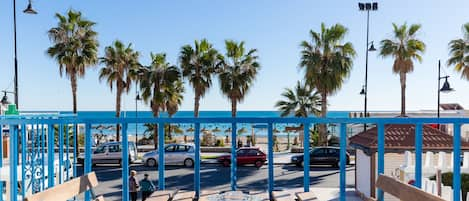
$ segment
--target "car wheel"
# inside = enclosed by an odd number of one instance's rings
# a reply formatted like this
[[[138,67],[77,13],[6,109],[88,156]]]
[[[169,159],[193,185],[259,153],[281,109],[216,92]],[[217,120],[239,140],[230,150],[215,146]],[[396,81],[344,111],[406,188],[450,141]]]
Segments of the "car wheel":
[[[191,159],[185,159],[184,164],[184,166],[189,168],[194,166],[194,161]]]
[[[120,160],[118,161],[119,167],[123,167],[123,160]]]
[[[228,160],[224,160],[223,163],[224,168],[225,167],[229,167],[230,165],[230,161]]]
[[[303,162],[297,162],[294,164],[298,167],[303,167]]]
[[[157,165],[157,164],[155,159],[148,159],[146,162],[146,166],[148,166],[153,167]]]
[[[263,161],[259,160],[257,160],[254,164],[257,169],[258,167],[258,169],[262,167],[263,163]]]
[[[303,160],[300,165],[300,167],[304,167],[305,165]]]
[[[332,165],[332,166],[336,168],[340,167],[340,161],[337,161],[337,162]]]

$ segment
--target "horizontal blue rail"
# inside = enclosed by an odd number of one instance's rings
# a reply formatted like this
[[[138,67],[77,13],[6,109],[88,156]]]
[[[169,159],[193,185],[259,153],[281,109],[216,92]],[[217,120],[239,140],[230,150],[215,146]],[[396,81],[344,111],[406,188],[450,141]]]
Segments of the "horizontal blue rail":
[[[69,141],[72,136],[74,145],[77,140],[77,125],[84,125],[84,142],[85,146],[84,173],[92,172],[92,154],[91,145],[93,137],[91,132],[92,124],[120,124],[122,128],[122,159],[122,185],[122,199],[127,200],[129,195],[129,186],[128,134],[128,124],[141,124],[148,123],[158,125],[158,164],[164,164],[164,125],[168,123],[193,124],[195,128],[194,133],[195,146],[194,177],[194,190],[200,196],[200,124],[231,124],[232,131],[231,156],[232,160],[230,180],[232,190],[237,190],[236,159],[236,131],[237,124],[249,123],[267,129],[268,143],[268,182],[266,188],[270,195],[275,187],[273,164],[273,125],[292,123],[304,125],[304,138],[309,139],[309,132],[314,124],[340,124],[340,174],[339,178],[340,188],[340,200],[345,201],[346,175],[346,124],[376,124],[378,132],[378,173],[384,173],[385,129],[385,124],[412,124],[416,126],[415,152],[417,161],[415,167],[417,188],[421,186],[421,176],[422,140],[423,124],[454,124],[454,163],[459,164],[461,124],[469,124],[469,118],[262,118],[258,117],[252,118],[82,118],[74,116],[58,117],[9,117],[1,116],[0,121],[0,126],[8,125],[11,138],[10,143],[10,153],[18,153],[21,144],[22,168],[15,168],[19,165],[18,157],[9,157],[10,190],[9,197],[20,200],[29,194],[42,191],[47,188],[61,183],[77,175],[76,169],[77,159],[77,149],[69,150]],[[454,193],[454,198],[459,198],[461,186],[459,169],[459,165],[454,165],[453,185]],[[165,165],[158,165],[158,189],[165,189]],[[303,184],[305,193],[310,190],[310,169],[308,165],[304,165],[304,173]],[[59,151],[59,171],[54,173],[54,143],[58,143]],[[304,153],[310,153],[310,144],[309,140],[304,140]],[[73,165],[73,175],[69,175],[69,169],[63,170],[62,167]],[[19,194],[18,188],[19,174],[22,179],[21,183],[23,191]],[[378,188],[377,198],[382,201],[384,193]],[[86,193],[85,200],[91,200],[94,193]],[[309,154],[305,154],[304,159],[304,164],[309,164]],[[54,136],[54,132],[58,133],[57,140]],[[25,181],[29,174],[30,181]],[[58,179],[52,175],[60,175]],[[28,126],[32,129],[25,131]],[[22,173],[18,174],[19,169]],[[73,162],[70,161],[73,156]]]

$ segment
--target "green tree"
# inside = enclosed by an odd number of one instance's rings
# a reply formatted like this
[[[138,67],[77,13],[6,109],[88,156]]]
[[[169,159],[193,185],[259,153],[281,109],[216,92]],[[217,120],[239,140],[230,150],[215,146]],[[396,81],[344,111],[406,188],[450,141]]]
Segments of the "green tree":
[[[165,105],[169,118],[173,118],[172,117],[179,109],[179,107],[182,103],[183,99],[184,87],[183,83],[181,79],[178,79],[171,85],[167,88],[165,95],[167,96],[165,100]],[[171,124],[168,124],[169,128],[168,131],[168,135],[171,140],[172,138],[171,132],[172,133],[174,129],[172,128]]]
[[[414,68],[413,60],[422,61],[421,55],[425,50],[425,44],[420,40],[416,36],[418,31],[422,26],[418,24],[413,24],[408,27],[406,23],[400,26],[396,25],[398,24],[393,23],[393,37],[390,39],[385,39],[381,41],[380,56],[387,57],[391,56],[394,60],[393,69],[393,73],[399,74],[401,87],[401,116],[404,117],[406,116],[406,112],[405,101],[406,97],[405,93],[406,89],[406,74],[412,72]]]
[[[105,48],[105,56],[100,58],[100,63],[104,65],[104,67],[100,69],[99,80],[106,79],[106,82],[109,86],[112,92],[114,86],[116,89],[116,112],[115,116],[118,118],[120,117],[121,109],[121,97],[124,92],[128,93],[129,92],[132,81],[130,74],[130,70],[139,68],[139,64],[138,61],[139,57],[139,53],[131,48],[131,44],[126,46],[120,40],[116,40],[113,45]],[[116,126],[116,140],[120,142],[120,126],[118,123]]]
[[[73,108],[73,113],[77,114],[77,79],[85,76],[86,69],[95,65],[98,61],[98,46],[97,33],[93,30],[95,23],[91,21],[84,19],[81,12],[75,11],[70,9],[65,16],[58,13],[55,15],[58,20],[57,26],[52,28],[48,31],[48,35],[53,45],[47,49],[47,54],[59,64],[59,68],[60,76],[63,76],[65,71],[65,76],[70,79],[72,92]],[[78,140],[74,147],[78,149],[79,145]],[[77,133],[77,128],[75,125],[75,133]]]
[[[166,61],[166,56],[164,53],[156,54],[151,53],[151,57],[152,61],[150,66],[142,67],[142,72],[140,86],[142,90],[142,95],[143,99],[146,103],[150,103],[150,106],[154,117],[160,117],[160,111],[166,111],[167,95],[169,88],[176,84],[177,81],[180,80],[180,73],[177,67],[172,65]],[[155,149],[158,145],[157,141],[158,137],[158,126],[159,125],[155,124],[154,129],[154,138]]]
[[[186,45],[181,48],[179,59],[180,64],[182,69],[182,73],[184,77],[188,80],[193,89],[195,94],[194,101],[194,116],[197,117],[199,116],[199,110],[200,100],[208,91],[212,84],[212,77],[215,72],[215,67],[218,60],[217,58],[219,54],[206,39],[200,40],[200,42],[196,40],[193,47],[189,45]]]
[[[294,115],[296,117],[307,117],[311,114],[316,115],[314,116],[319,116],[321,112],[320,108],[321,106],[321,97],[318,91],[314,91],[309,85],[303,84],[299,81],[298,82],[294,89],[286,88],[282,95],[285,100],[278,101],[275,106],[281,113],[281,117],[285,117],[290,115]]]
[[[328,102],[327,97],[334,94],[341,88],[345,80],[349,75],[352,68],[355,51],[352,44],[349,42],[342,42],[347,32],[347,28],[339,24],[334,25],[328,28],[322,22],[320,32],[317,32],[310,30],[311,41],[302,41],[300,45],[302,49],[299,67],[305,69],[305,77],[306,83],[317,89],[317,90],[321,95],[321,117],[326,117],[327,113],[327,108]],[[319,128],[319,144],[325,144],[327,132],[326,125],[322,124]]]
[[[448,66],[453,65],[454,65],[454,69],[458,72],[461,73],[461,77],[467,80],[469,80],[469,23],[467,23],[463,25],[462,30],[463,34],[463,38],[456,39],[449,42],[450,55],[451,55],[447,62]]]
[[[236,117],[237,103],[243,101],[245,97],[253,83],[258,73],[260,66],[258,62],[258,57],[254,54],[258,51],[255,49],[251,49],[247,52],[244,46],[244,42],[237,42],[230,40],[225,41],[226,52],[225,57],[219,56],[223,60],[219,74],[219,80],[222,93],[231,101],[231,105],[232,117]]]

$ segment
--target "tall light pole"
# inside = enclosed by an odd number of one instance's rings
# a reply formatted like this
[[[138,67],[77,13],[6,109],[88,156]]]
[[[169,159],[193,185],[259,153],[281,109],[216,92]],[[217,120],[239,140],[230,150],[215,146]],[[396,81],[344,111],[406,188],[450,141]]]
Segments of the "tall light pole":
[[[16,0],[13,0],[13,14],[14,34],[14,88],[15,104],[17,109],[19,108],[18,97],[18,69],[17,50],[17,40],[16,11]],[[32,7],[31,0],[29,0],[28,7],[22,12],[29,14],[37,14],[37,13]]]
[[[440,118],[440,92],[447,93],[448,93],[455,90],[454,89],[450,87],[450,85],[448,81],[449,76],[441,76],[441,63],[439,59],[438,61],[438,80],[437,105],[437,118]],[[440,80],[443,80],[441,79],[445,79],[445,81],[442,87],[440,89]],[[439,130],[440,128],[440,124],[438,122],[437,126]]]
[[[376,51],[375,47],[374,49],[373,40],[370,44],[369,39],[369,16],[370,10],[374,11],[378,10],[378,4],[377,2],[374,2],[370,3],[358,3],[359,9],[361,11],[366,11],[367,13],[367,17],[366,36],[366,55],[365,72],[365,76],[364,95],[364,117],[367,117],[367,88],[368,68],[368,55],[369,51]],[[364,124],[364,130],[366,130],[366,124]],[[368,46],[371,44],[370,48]]]
[[[138,79],[136,82],[136,89],[135,106],[135,115],[137,121],[138,118],[138,101],[142,99],[141,98],[139,94],[138,87]],[[136,121],[135,126],[135,143],[137,149],[138,147],[138,124]]]

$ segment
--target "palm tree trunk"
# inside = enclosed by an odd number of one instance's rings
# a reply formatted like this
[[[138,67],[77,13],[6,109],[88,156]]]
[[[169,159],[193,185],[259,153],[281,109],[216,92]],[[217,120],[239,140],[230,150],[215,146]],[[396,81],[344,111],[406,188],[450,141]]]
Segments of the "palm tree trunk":
[[[118,118],[120,117],[121,109],[121,102],[122,86],[120,81],[117,81],[117,85],[116,100],[116,115],[115,113],[116,118]],[[120,140],[120,124],[116,124],[116,141],[119,142]]]
[[[156,150],[158,147],[158,124],[155,124],[154,129],[154,136],[153,138],[154,142],[154,146]],[[154,112],[153,111],[153,116],[154,118],[158,118],[159,116],[159,111],[158,109],[154,109],[155,107],[158,108],[157,106],[154,106],[154,108],[152,108]]]
[[[237,105],[237,103],[235,99],[233,98],[231,98],[231,102],[232,110],[231,109],[232,113],[232,117],[236,117]]]
[[[76,73],[72,72],[70,75],[71,86],[72,90],[73,104],[73,114],[77,115],[77,80]],[[80,153],[78,135],[78,126],[76,123],[74,126],[75,135],[76,141],[75,139],[75,144],[74,148],[76,149],[76,153],[78,154]]]
[[[401,72],[399,75],[400,75],[401,92],[401,117],[405,117],[406,115],[406,109],[405,105],[406,105],[405,101],[406,79],[406,73]]]
[[[322,118],[326,118],[327,114],[327,94],[326,90],[323,90],[323,92],[321,92],[321,100],[322,98],[321,107],[321,116]],[[326,132],[327,128],[326,129],[326,124],[320,124],[319,127],[319,140],[318,144],[320,145],[324,145],[325,143],[326,136]]]
[[[194,116],[195,118],[199,117],[199,108],[200,102],[199,104],[200,99],[200,95],[199,92],[197,92],[195,93],[194,108]]]

